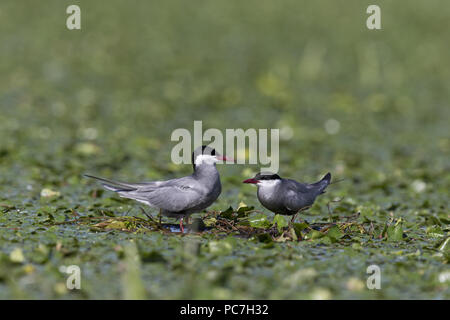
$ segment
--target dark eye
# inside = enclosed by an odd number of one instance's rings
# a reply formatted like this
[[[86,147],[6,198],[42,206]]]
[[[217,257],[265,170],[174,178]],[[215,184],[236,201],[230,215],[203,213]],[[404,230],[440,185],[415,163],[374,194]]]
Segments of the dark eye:
[[[202,148],[202,154],[207,155],[216,155],[216,153],[215,149],[213,149],[207,146],[203,145]]]

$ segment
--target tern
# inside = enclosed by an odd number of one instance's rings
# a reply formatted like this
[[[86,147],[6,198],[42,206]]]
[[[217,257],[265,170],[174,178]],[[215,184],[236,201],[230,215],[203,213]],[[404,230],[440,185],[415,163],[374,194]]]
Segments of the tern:
[[[151,207],[160,209],[160,214],[170,217],[180,218],[180,229],[184,234],[183,219],[194,213],[198,213],[210,206],[219,196],[221,192],[221,187],[220,176],[216,166],[217,161],[233,161],[233,159],[221,155],[214,149],[208,146],[202,146],[195,149],[192,155],[192,161],[194,172],[189,176],[162,181],[154,181],[139,183],[128,183],[106,179],[89,175],[84,176],[99,180],[106,189],[112,191],[117,192],[120,197],[132,199],[145,204]]]
[[[305,183],[301,183],[294,180],[281,178],[278,174],[268,173],[258,173],[253,178],[242,181],[243,183],[256,184],[257,186],[257,195],[258,199],[263,206],[276,214],[287,215],[292,215],[291,223],[293,222],[298,212],[306,209],[312,206],[317,196],[325,192],[325,190],[331,181],[331,174],[327,173],[319,182],[309,184]]]

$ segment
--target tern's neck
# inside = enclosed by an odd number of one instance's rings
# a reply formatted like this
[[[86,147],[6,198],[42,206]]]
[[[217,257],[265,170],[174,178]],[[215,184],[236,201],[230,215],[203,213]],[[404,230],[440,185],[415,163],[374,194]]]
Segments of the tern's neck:
[[[195,166],[194,173],[193,175],[199,179],[206,178],[213,180],[219,176],[217,169],[215,164],[201,164]]]
[[[264,181],[260,181],[257,185],[258,191],[258,193],[265,194],[275,195],[280,185],[281,181],[279,180],[262,180]]]

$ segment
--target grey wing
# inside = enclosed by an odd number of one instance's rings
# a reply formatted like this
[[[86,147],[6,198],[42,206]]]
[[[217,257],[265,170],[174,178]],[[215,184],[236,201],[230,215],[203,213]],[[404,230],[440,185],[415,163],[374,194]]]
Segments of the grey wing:
[[[285,185],[288,190],[291,190],[298,193],[308,193],[310,189],[308,184],[300,183],[294,180],[290,179],[286,179],[285,181]]]
[[[288,190],[285,194],[283,203],[284,203],[285,208],[291,211],[297,211],[299,207],[299,203],[298,194],[292,190]]]
[[[308,191],[310,190],[306,184],[299,183],[294,180],[288,180],[285,185],[285,189],[283,193],[284,195],[284,203],[286,208],[292,211],[297,211],[302,208],[306,206],[308,202],[309,196]]]
[[[171,180],[164,182],[157,186],[148,185],[140,187],[133,191],[120,191],[118,192],[120,196],[136,200],[147,204],[154,207],[160,208],[166,211],[173,212],[180,212],[194,207],[201,203],[202,199],[202,192],[192,183],[185,182],[181,179],[175,183]]]
[[[139,183],[129,183],[102,178],[89,175],[85,176],[99,180],[106,189],[116,192],[122,197],[132,199],[146,204],[155,207],[172,212],[177,212],[192,208],[201,203],[203,199],[201,189],[196,187],[195,182],[191,177],[186,177],[164,181],[158,181]]]

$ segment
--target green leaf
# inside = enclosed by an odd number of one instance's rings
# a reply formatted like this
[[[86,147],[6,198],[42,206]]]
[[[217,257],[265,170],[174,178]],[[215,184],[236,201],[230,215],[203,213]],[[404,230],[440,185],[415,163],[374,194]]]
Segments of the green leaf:
[[[288,226],[288,222],[286,220],[284,216],[277,214],[276,214],[273,219],[273,226],[275,226],[276,224],[279,233],[281,233],[283,229],[283,228]]]
[[[103,221],[96,224],[91,227],[97,228],[116,229],[120,230],[125,229],[132,229],[133,227],[132,223],[129,221],[122,221],[113,219],[110,219]]]
[[[253,206],[249,207],[250,206],[240,206],[237,211],[237,217],[240,218],[248,216],[250,211],[251,211],[255,208]]]
[[[344,236],[344,233],[340,230],[338,226],[333,226],[333,227],[329,229],[326,235],[334,242],[337,241]]]
[[[219,216],[222,218],[230,220],[234,219],[233,218],[234,209],[230,206],[227,210],[221,212]]]
[[[58,197],[61,195],[59,191],[55,191],[48,188],[43,188],[45,189],[42,189],[40,194],[41,198],[45,198]]]
[[[325,235],[325,236],[319,239],[318,241],[321,243],[326,244],[328,245],[333,243],[337,241],[335,239],[330,237],[327,235]]]
[[[391,225],[387,227],[387,235],[388,241],[394,241],[394,242],[403,240],[403,231],[402,224],[400,223],[396,225]]]
[[[309,224],[305,222],[300,222],[302,223],[294,223],[294,228],[297,230],[302,231],[310,226],[309,225]]]
[[[297,241],[298,239],[298,237],[294,228],[290,228],[289,231],[291,237],[293,241]]]
[[[10,260],[14,263],[23,263],[25,259],[21,248],[15,248],[15,249],[11,251],[10,256]]]
[[[248,221],[251,227],[260,228],[268,228],[272,225],[265,214],[258,214],[251,216]]]
[[[204,223],[206,227],[212,227],[216,224],[217,220],[217,219],[213,217],[209,217],[211,218],[204,219],[203,222]]]
[[[301,232],[309,227],[309,224],[305,222],[301,222],[303,223],[295,223],[293,224],[293,228],[298,239],[302,237],[302,233]]]
[[[305,239],[309,240],[310,238],[311,240],[318,239],[324,237],[324,234],[316,230],[312,230],[312,231],[308,233],[305,237]]]

